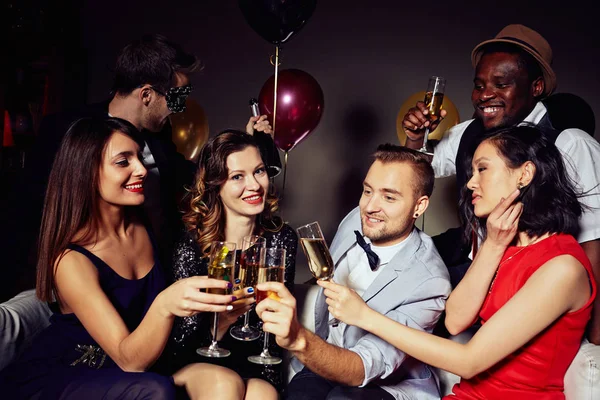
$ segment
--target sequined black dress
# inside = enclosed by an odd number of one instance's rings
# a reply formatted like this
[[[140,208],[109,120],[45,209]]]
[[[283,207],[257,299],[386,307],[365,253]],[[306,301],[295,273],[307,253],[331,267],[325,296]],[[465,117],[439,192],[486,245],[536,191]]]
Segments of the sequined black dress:
[[[255,377],[265,379],[275,386],[278,390],[282,390],[283,380],[281,365],[265,366],[254,364],[247,361],[247,356],[260,354],[263,343],[263,337],[251,342],[244,342],[233,339],[228,331],[219,343],[221,347],[229,349],[232,353],[228,358],[213,359],[200,356],[196,354],[196,348],[210,344],[210,329],[213,320],[212,313],[202,313],[192,317],[176,318],[168,349],[168,354],[163,354],[170,364],[170,368],[174,371],[190,363],[197,362],[208,362],[224,366],[233,369],[246,379]],[[187,233],[176,243],[173,259],[173,277],[174,281],[197,275],[207,275],[207,269],[208,257],[203,257],[200,249],[195,239],[191,233]],[[286,249],[285,275],[285,285],[293,294],[293,289],[295,273],[295,260],[297,248],[297,235],[289,225],[285,224],[278,232],[265,232],[262,236],[266,238],[268,247],[282,247]],[[270,354],[281,356],[283,350],[276,345],[275,340],[270,340]],[[250,315],[250,325],[260,328],[260,320],[252,308]],[[243,315],[234,325],[243,323]]]

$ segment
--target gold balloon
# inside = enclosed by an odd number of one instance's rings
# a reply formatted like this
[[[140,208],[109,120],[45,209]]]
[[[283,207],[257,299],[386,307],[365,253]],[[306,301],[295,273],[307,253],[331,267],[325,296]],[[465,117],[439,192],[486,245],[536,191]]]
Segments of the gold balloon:
[[[457,108],[449,98],[445,94],[442,104],[442,109],[446,110],[447,113],[445,118],[440,123],[433,132],[430,132],[429,139],[437,140],[441,139],[445,131],[460,122],[460,117]],[[402,126],[402,122],[406,113],[407,113],[410,108],[414,107],[418,101],[423,101],[425,97],[425,91],[421,91],[410,96],[402,105],[398,113],[396,123],[397,133],[400,143],[404,146],[406,139],[406,134]]]
[[[169,118],[172,126],[172,140],[175,144],[178,152],[182,154],[187,159],[195,162],[203,145],[205,144],[209,136],[209,130],[206,115],[203,109],[195,100],[188,98],[186,104],[186,108],[185,112],[172,114]]]

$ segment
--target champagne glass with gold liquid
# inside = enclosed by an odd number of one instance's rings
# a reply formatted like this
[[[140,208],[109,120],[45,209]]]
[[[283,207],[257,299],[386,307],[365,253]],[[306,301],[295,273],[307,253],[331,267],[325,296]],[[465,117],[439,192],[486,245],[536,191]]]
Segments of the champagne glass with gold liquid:
[[[242,247],[240,257],[240,265],[238,278],[242,287],[256,287],[258,276],[259,267],[264,264],[264,258],[265,254],[259,250],[266,248],[266,239],[257,235],[248,235],[243,238]],[[250,310],[244,314],[244,324],[241,326],[233,326],[230,331],[230,335],[234,338],[241,341],[252,341],[260,338],[260,331],[249,324],[249,318]]]
[[[233,279],[236,255],[235,249],[237,244],[230,242],[226,242],[214,241],[211,246],[208,269],[208,277],[211,278],[229,281],[233,287]],[[214,314],[212,340],[210,346],[197,349],[197,353],[206,357],[219,358],[228,357],[231,353],[228,349],[219,348],[217,340],[218,321],[219,313],[215,312]],[[214,294],[230,294],[230,290],[224,289],[209,288],[206,292]]]
[[[429,112],[427,116],[430,121],[430,125],[439,122],[444,96],[446,81],[443,77],[436,76],[432,76],[429,80],[424,102]],[[423,140],[423,144],[419,151],[433,156],[433,154],[427,151],[427,143],[430,130],[427,126]]]
[[[332,280],[334,271],[334,265],[332,258],[318,222],[313,222],[297,228],[298,236],[303,250],[307,258],[310,271],[313,276],[319,280]],[[332,326],[337,326],[340,321],[333,317],[328,323]]]
[[[283,283],[284,279],[285,263],[286,250],[282,248],[264,248],[260,251],[264,252],[264,264],[259,268],[258,283],[269,282],[279,282]],[[248,356],[248,361],[258,364],[269,365],[278,364],[282,362],[282,358],[271,355],[269,351],[269,333],[265,332],[264,336],[263,349],[260,355]],[[276,292],[256,290],[256,304],[268,297],[279,302],[280,299]]]

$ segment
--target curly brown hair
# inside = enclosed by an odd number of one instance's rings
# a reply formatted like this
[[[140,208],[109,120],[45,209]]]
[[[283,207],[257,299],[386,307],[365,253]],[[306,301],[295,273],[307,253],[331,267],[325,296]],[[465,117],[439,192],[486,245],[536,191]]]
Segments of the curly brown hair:
[[[227,180],[228,176],[227,159],[230,154],[244,150],[249,146],[254,146],[258,151],[258,146],[254,138],[244,132],[235,130],[226,130],[211,139],[203,146],[198,159],[198,170],[194,185],[188,190],[190,199],[183,219],[186,229],[194,234],[197,242],[203,254],[207,255],[211,242],[225,240],[225,217],[224,208],[219,193],[222,186]],[[264,211],[259,215],[254,234],[261,234],[265,231],[279,231],[283,225],[281,219],[274,215],[278,208],[278,199],[274,185],[270,184],[266,199]]]

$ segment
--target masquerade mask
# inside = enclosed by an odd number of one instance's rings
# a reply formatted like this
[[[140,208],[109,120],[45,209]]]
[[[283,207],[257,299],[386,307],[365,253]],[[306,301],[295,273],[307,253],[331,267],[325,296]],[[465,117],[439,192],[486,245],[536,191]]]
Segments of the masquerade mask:
[[[151,88],[158,93],[164,96],[166,100],[168,109],[173,113],[177,113],[182,112],[186,110],[186,100],[194,87],[190,84],[178,87],[172,87],[165,93],[162,92],[153,87]]]

